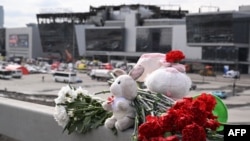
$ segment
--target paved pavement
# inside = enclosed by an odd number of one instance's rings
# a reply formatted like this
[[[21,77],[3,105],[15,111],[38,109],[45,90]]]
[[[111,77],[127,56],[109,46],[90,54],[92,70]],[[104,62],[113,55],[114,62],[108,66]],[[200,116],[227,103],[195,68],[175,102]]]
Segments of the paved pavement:
[[[188,74],[194,83],[197,84],[197,89],[190,91],[189,96],[193,96],[201,93],[213,90],[223,90],[229,93],[229,97],[222,101],[229,107],[228,111],[229,117],[228,122],[241,123],[250,123],[250,75],[242,75],[240,79],[236,81],[236,92],[237,96],[232,96],[233,84],[234,80],[229,78],[224,78],[220,76],[214,77],[203,77],[199,75],[195,74]],[[32,95],[36,94],[37,95],[52,95],[56,96],[61,87],[68,85],[64,83],[58,83],[54,82],[51,74],[32,74],[30,75],[24,75],[22,79],[2,80],[0,78],[0,90],[14,91]],[[72,84],[75,88],[80,86],[89,91],[89,93],[94,94],[94,93],[109,89],[109,85],[105,82],[93,80],[85,74],[82,73],[78,75],[83,81],[82,83]],[[100,94],[99,97],[106,99],[110,94]],[[45,79],[43,83],[42,79],[43,75]]]

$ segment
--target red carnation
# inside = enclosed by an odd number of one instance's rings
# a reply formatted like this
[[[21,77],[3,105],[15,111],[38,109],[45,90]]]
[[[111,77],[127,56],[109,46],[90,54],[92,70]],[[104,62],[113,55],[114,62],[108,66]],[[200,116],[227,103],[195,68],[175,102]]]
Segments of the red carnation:
[[[167,53],[166,54],[166,61],[171,63],[175,63],[180,62],[183,58],[184,60],[185,56],[182,51],[178,50],[173,50]]]
[[[160,121],[159,121],[164,131],[175,131],[175,125],[173,124],[178,116],[178,111],[173,109],[169,109],[169,111],[165,114],[161,116],[160,117]]]
[[[191,124],[186,126],[182,131],[182,141],[206,141],[206,133],[203,127],[202,127],[195,123],[193,123]]]
[[[216,120],[208,119],[205,126],[207,127],[205,128],[210,128],[210,129],[215,131],[220,125],[220,123]]]
[[[176,101],[175,105],[172,106],[173,109],[180,109],[190,107],[191,103],[192,103],[193,99],[192,97],[185,97]]]
[[[197,96],[197,100],[199,100],[203,102],[204,103],[208,103],[210,104],[206,104],[206,111],[210,112],[211,111],[215,108],[216,102],[216,100],[213,95],[204,93],[201,94],[201,96],[200,94],[198,98]]]
[[[193,119],[193,115],[184,113],[179,113],[179,117],[177,118],[175,122],[177,130],[178,131],[182,131],[184,127],[186,127],[188,125],[193,122],[194,118]]]
[[[142,140],[147,140],[153,137],[155,137],[162,136],[164,133],[164,129],[163,131],[162,126],[163,125],[159,124],[159,117],[154,116],[150,116],[150,115],[146,117],[146,122],[145,122],[139,126],[138,133],[139,131],[139,140],[144,141]]]

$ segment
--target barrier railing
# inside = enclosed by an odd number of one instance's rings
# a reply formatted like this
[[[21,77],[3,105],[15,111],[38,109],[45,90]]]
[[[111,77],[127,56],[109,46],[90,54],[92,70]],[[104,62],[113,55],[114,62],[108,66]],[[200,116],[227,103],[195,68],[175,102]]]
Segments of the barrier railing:
[[[100,127],[85,134],[72,133],[68,136],[67,131],[63,133],[63,128],[58,125],[53,116],[54,111],[54,107],[37,104],[6,98],[0,98],[0,134],[10,137],[19,141],[89,141],[97,141],[101,140],[112,141],[127,141],[131,140],[132,130],[127,131],[122,133],[118,132],[118,135],[114,135],[112,131],[107,129],[104,127]]]

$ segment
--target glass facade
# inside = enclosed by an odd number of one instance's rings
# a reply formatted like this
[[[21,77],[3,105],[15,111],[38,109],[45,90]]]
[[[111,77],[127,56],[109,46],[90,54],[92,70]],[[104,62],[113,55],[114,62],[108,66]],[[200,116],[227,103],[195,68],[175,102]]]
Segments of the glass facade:
[[[236,69],[240,71],[242,73],[248,73],[248,65],[241,64],[240,62],[248,62],[247,60],[249,56],[248,54],[249,50],[248,48],[236,48],[233,46],[213,47],[215,46],[206,46],[202,47],[202,60],[206,60],[210,62],[213,61],[211,62],[215,61],[212,64],[216,66],[216,71],[221,71],[223,70],[223,66],[228,64],[229,65],[231,69]],[[216,64],[215,62],[216,60]],[[226,63],[227,62],[229,63]]]
[[[172,46],[172,28],[168,28],[164,27],[166,28],[137,28],[136,41],[136,51],[139,52],[158,52],[165,53],[171,50]]]
[[[5,56],[6,52],[5,41],[5,31],[7,31],[3,28],[1,29],[0,30],[0,51],[1,55]]]
[[[76,57],[79,55],[77,46],[76,41],[75,35],[73,29],[73,24],[67,23],[50,23],[48,24],[39,24],[39,29],[42,47],[44,52],[54,53],[61,54],[59,55],[63,58],[65,58],[65,55],[66,51],[69,52]],[[74,45],[74,49],[73,51],[73,47]]]
[[[234,41],[236,43],[249,43],[249,32],[250,18],[250,14],[244,14],[236,13],[234,14],[233,25]]]
[[[125,51],[124,44],[125,29],[121,28],[95,28],[93,29],[85,29],[85,31],[86,37],[85,35],[86,43],[86,50],[89,51]]]
[[[211,14],[207,15],[203,14],[197,15],[191,15],[186,17],[187,38],[187,42],[190,43],[232,43],[234,42],[233,33],[233,18],[232,13],[220,13],[222,14],[214,13],[216,14]]]
[[[223,66],[227,64],[230,65],[230,68],[239,70],[242,73],[248,73],[248,66],[247,64],[249,56],[249,38],[250,14],[242,12],[213,12],[215,13],[188,15],[186,18],[187,42],[194,45],[196,44],[202,47],[202,61],[206,62],[216,66],[217,70],[222,70]],[[232,44],[229,47],[228,44]]]
[[[204,46],[206,47],[202,47],[202,59],[205,60],[215,60],[215,59],[223,61],[234,61],[238,60],[237,55],[238,57],[238,52],[237,48],[236,48],[232,46],[230,47],[226,46],[220,47],[208,46]]]

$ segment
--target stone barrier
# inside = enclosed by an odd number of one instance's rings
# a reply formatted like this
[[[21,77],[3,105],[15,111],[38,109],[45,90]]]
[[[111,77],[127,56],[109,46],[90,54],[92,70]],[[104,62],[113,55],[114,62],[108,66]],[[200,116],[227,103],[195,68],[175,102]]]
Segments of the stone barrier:
[[[0,97],[0,134],[10,137],[19,141],[101,141],[99,140],[108,141],[127,141],[131,140],[132,129],[125,132],[118,132],[118,135],[114,135],[112,131],[104,127],[100,127],[85,134],[72,133],[69,136],[66,130],[63,134],[63,128],[58,125],[53,116],[54,107],[43,105],[12,99]]]

